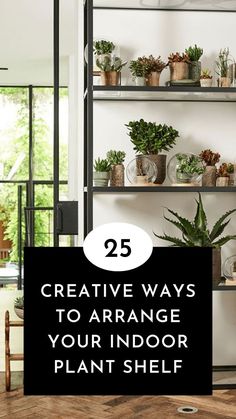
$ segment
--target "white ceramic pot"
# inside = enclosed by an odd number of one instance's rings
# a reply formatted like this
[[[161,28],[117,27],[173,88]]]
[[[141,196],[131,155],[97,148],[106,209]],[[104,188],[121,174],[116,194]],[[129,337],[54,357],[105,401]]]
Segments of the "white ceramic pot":
[[[136,86],[145,86],[146,84],[145,78],[143,77],[135,77],[135,82]]]
[[[212,79],[200,79],[200,83],[201,87],[207,88],[212,87],[213,81]]]

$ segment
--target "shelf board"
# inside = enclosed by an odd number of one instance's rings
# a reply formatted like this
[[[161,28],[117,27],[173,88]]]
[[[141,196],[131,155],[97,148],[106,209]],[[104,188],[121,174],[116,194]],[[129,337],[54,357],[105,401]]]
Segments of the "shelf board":
[[[138,193],[143,192],[141,193],[153,192],[151,193],[158,192],[164,193],[168,192],[178,192],[176,193],[183,192],[196,192],[217,193],[221,192],[226,193],[236,192],[236,187],[212,187],[190,186],[166,186],[158,185],[156,186],[147,186],[141,187],[135,186],[113,187],[93,187],[92,191],[95,193]]]
[[[150,10],[181,11],[200,11],[223,12],[236,12],[236,0],[208,0],[204,1],[194,0],[94,0],[94,9],[116,9],[125,10],[129,9],[140,10]]]
[[[178,102],[236,102],[236,87],[224,88],[214,87],[210,88],[175,86],[168,87],[166,86],[154,87],[120,86],[93,86],[93,98],[97,101],[162,101],[171,102],[169,101]]]

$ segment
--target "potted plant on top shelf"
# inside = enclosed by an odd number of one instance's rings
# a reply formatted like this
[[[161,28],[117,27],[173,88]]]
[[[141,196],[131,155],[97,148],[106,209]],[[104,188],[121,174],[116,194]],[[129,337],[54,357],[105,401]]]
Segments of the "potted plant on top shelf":
[[[123,187],[124,185],[124,167],[123,163],[125,159],[126,153],[123,151],[119,151],[111,150],[107,152],[107,159],[109,163],[111,166],[110,186],[113,187]]]
[[[95,58],[95,62],[96,66],[94,66],[94,75],[100,75],[100,69],[97,65],[97,62],[103,61],[105,57],[111,57],[112,54],[115,49],[115,46],[113,42],[106,40],[95,40],[93,44],[93,51]]]
[[[142,119],[138,121],[130,121],[126,126],[128,129],[128,134],[134,147],[135,152],[143,155],[147,155],[157,166],[157,177],[155,183],[158,184],[162,184],[166,177],[166,155],[160,154],[163,150],[168,152],[176,144],[176,140],[179,136],[179,132],[171,126],[164,125],[153,122],[147,122]]]
[[[229,72],[230,62],[231,62],[229,48],[224,48],[226,49],[221,49],[219,53],[218,59],[216,62],[216,72],[219,77],[218,80],[218,86],[221,87],[230,87],[231,83],[231,80]]]
[[[147,65],[146,58],[144,57],[140,57],[136,60],[131,60],[130,63],[129,68],[135,82],[136,86],[144,86],[146,85]]]
[[[190,46],[189,48],[185,50],[185,52],[188,56],[190,60],[189,69],[189,78],[192,80],[200,82],[201,70],[201,62],[199,61],[201,57],[203,54],[203,49],[198,47],[195,43],[195,46],[193,47]]]
[[[94,185],[98,187],[107,187],[110,177],[110,172],[111,166],[108,160],[106,159],[102,159],[98,158],[94,163],[94,169],[95,171],[93,173]]]
[[[169,209],[166,210],[177,219],[177,221],[164,216],[165,219],[180,230],[182,237],[180,238],[170,236],[166,234],[161,236],[154,233],[157,238],[170,242],[173,247],[209,247],[213,249],[213,258],[212,262],[213,274],[213,286],[217,286],[221,280],[221,247],[230,241],[236,239],[236,235],[228,235],[224,237],[220,237],[222,234],[225,228],[231,221],[226,219],[236,211],[236,209],[230,210],[220,217],[213,227],[211,231],[208,228],[208,223],[206,214],[202,203],[201,194],[199,194],[199,199],[197,202],[197,211],[194,220],[191,221],[181,216],[177,213]]]
[[[183,53],[181,54],[178,52],[174,53],[173,53],[168,57],[168,61],[170,70],[170,79],[172,82],[175,81],[185,80],[189,78],[189,67],[190,59],[188,55],[189,54]]]
[[[150,57],[143,57],[143,60],[146,60],[146,84],[149,86],[159,86],[161,72],[169,65],[162,61],[160,56],[156,57],[158,58],[153,57],[153,55],[148,56]]]
[[[216,185],[216,176],[217,172],[216,165],[220,160],[220,155],[221,154],[212,152],[213,151],[209,149],[205,149],[207,150],[203,150],[200,154],[200,157],[203,162],[205,166],[205,169],[202,178],[202,186],[209,187],[215,187]]]
[[[208,87],[212,87],[213,79],[211,73],[212,72],[208,69],[203,69],[200,78],[200,83],[201,87],[205,87],[204,88]]]
[[[182,184],[189,184],[187,185],[195,184],[204,171],[199,156],[193,154],[187,153],[178,153],[176,156],[177,163],[176,168],[176,177],[177,183]]]
[[[222,163],[217,171],[217,175],[216,186],[222,187],[230,185],[229,184],[230,175],[229,171],[231,171],[231,164],[228,165],[227,163]]]
[[[109,56],[104,56],[102,60],[97,60],[96,63],[98,67],[101,71],[101,85],[106,86],[116,86],[120,84],[121,78],[121,71],[123,67],[127,64],[127,60],[126,62],[122,62],[121,58],[114,56],[113,57],[108,55]]]

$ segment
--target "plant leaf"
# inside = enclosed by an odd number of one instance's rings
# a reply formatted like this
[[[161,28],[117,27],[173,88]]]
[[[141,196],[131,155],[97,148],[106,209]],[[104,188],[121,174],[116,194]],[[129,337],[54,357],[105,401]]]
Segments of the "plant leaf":
[[[196,228],[202,230],[202,231],[206,231],[207,227],[207,219],[203,206],[200,192],[199,195],[199,201],[195,201],[197,202],[197,210],[196,215],[194,220],[194,224]]]
[[[217,221],[213,227],[213,228],[210,234],[210,237],[212,241],[216,239],[223,231],[225,227],[226,227],[230,220],[222,226],[223,221],[229,216],[236,211],[236,209],[234,209],[227,212]]]
[[[185,231],[184,232],[189,238],[194,237],[195,233],[195,229],[192,224],[189,220],[178,215],[179,214],[169,209],[168,210],[169,214],[170,213],[177,218],[182,225]]]
[[[213,247],[217,247],[217,248],[222,246],[228,242],[228,241],[232,240],[236,240],[236,235],[228,235],[230,236],[226,236],[213,243],[212,244]]]
[[[174,246],[179,247],[188,247],[188,245],[180,239],[173,237],[167,236],[169,235],[164,234],[164,236],[160,236],[154,233],[155,236],[160,239],[168,241],[174,244]]]

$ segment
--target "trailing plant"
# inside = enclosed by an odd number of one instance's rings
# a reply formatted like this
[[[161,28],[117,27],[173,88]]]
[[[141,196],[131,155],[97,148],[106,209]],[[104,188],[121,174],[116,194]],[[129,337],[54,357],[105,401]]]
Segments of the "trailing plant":
[[[127,61],[123,63],[120,57],[112,57],[108,55],[105,55],[102,60],[98,59],[96,60],[96,64],[98,68],[105,72],[113,71],[120,72],[122,69],[127,63]]]
[[[230,56],[229,48],[224,48],[226,49],[221,49],[219,53],[218,59],[216,62],[216,72],[218,76],[223,77],[227,77],[228,73],[230,60],[229,56]]]
[[[131,73],[133,77],[146,77],[147,73],[147,59],[144,57],[140,57],[136,60],[131,60],[130,63],[129,68]]]
[[[163,150],[168,152],[176,143],[176,138],[179,137],[179,132],[171,126],[164,125],[153,122],[147,122],[142,119],[138,121],[131,121],[125,125],[128,129],[128,135],[130,136],[132,144],[134,145],[134,150],[138,153],[146,155],[151,154],[157,154]]]
[[[150,57],[142,57],[142,59],[145,64],[145,69],[146,67],[145,74],[148,75],[152,72],[163,72],[161,71],[169,65],[167,64],[162,61],[160,56],[156,57],[158,58],[153,57],[153,55],[148,56]]]
[[[94,164],[94,168],[95,172],[109,172],[111,168],[111,166],[108,160],[107,159],[103,159],[97,158],[99,159],[95,160]]]
[[[201,160],[205,163],[206,166],[215,166],[215,164],[219,162],[220,158],[221,157],[219,153],[213,153],[210,149],[206,149],[201,152],[199,156],[200,156]]]
[[[110,41],[102,40],[100,41],[95,41],[93,47],[94,54],[96,55],[111,54],[115,48],[115,45]]]
[[[168,62],[169,64],[172,63],[181,62],[190,63],[190,59],[187,53],[183,53],[181,54],[178,52],[170,54],[168,58]]]
[[[21,297],[17,297],[14,301],[14,306],[15,308],[24,309],[24,298],[23,296]]]
[[[225,228],[231,220],[227,218],[236,211],[236,209],[230,210],[220,217],[211,230],[208,229],[208,223],[206,214],[202,202],[201,195],[199,192],[199,200],[196,200],[197,206],[196,214],[194,220],[191,221],[181,216],[177,213],[169,209],[166,210],[176,219],[171,219],[165,216],[164,215],[165,220],[169,222],[176,227],[183,234],[181,239],[164,234],[163,237],[154,233],[156,237],[171,243],[173,247],[206,247],[219,248],[231,240],[236,240],[236,235],[228,235],[224,237],[220,237],[222,234]]]
[[[201,161],[199,157],[194,155],[189,155],[180,153],[176,155],[176,157],[178,162],[177,169],[177,173],[180,173],[186,176],[190,176],[190,177],[195,174],[201,175],[204,171],[203,167],[199,164]]]
[[[124,151],[119,151],[111,150],[107,152],[107,159],[111,166],[112,165],[120,165],[124,162],[126,154]]]
[[[201,73],[200,79],[212,79],[211,71],[208,69],[203,69]]]
[[[188,56],[191,62],[194,62],[199,61],[199,60],[203,54],[203,49],[198,47],[195,43],[195,46],[193,47],[190,46],[189,48],[185,50],[185,52]]]

